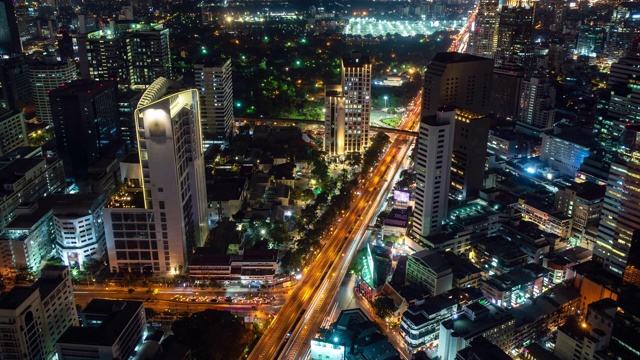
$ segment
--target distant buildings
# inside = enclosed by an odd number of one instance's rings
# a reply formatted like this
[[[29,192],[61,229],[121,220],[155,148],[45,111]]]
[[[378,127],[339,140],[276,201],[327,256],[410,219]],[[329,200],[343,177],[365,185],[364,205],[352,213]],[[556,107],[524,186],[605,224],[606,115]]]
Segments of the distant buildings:
[[[475,26],[470,33],[469,43],[467,46],[467,53],[473,55],[486,58],[493,59],[497,49],[498,39],[498,28],[500,16],[499,7],[499,2],[496,0],[483,0],[479,3],[476,17]]]
[[[53,124],[53,117],[50,103],[49,92],[59,87],[63,84],[71,82],[77,78],[77,71],[75,63],[70,60],[66,60],[58,62],[56,61],[43,62],[31,64],[29,70],[32,93],[36,112],[37,120],[46,124]]]
[[[172,69],[169,44],[169,29],[163,27],[163,25],[148,26],[136,29],[126,35],[126,49],[128,57],[127,62],[130,87],[135,90],[142,90],[150,87],[155,80],[162,77],[172,80]]]
[[[552,129],[554,125],[555,115],[555,99],[556,93],[555,89],[551,84],[548,78],[534,76],[524,81],[520,98],[520,103],[516,129],[528,135],[539,136],[542,131]]]
[[[0,32],[2,36],[0,40],[0,55],[5,55],[9,56],[14,54],[18,54],[22,52],[20,37],[16,15],[13,1],[9,0],[2,0],[0,3]]]
[[[372,64],[368,56],[356,52],[342,59],[342,75],[341,79],[342,93],[344,97],[344,117],[345,121],[344,138],[344,153],[359,152],[364,152],[369,145],[369,131],[370,121],[371,99]]]

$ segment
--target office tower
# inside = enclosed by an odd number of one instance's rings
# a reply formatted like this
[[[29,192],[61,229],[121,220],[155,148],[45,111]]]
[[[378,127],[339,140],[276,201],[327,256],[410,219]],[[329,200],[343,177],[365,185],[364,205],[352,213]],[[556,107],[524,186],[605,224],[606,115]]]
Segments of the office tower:
[[[435,55],[432,61],[428,64],[424,82],[422,111],[423,116],[435,115],[438,109],[443,106],[452,106],[465,109],[480,114],[486,114],[490,113],[491,87],[493,68],[493,60],[471,55],[453,52],[446,53],[442,52]]]
[[[500,15],[498,1],[496,0],[481,0],[479,4],[476,16],[475,25],[469,35],[469,42],[466,53],[473,55],[493,59],[495,54],[498,40],[498,28]]]
[[[451,182],[450,193],[455,199],[463,200],[477,195],[483,187],[490,119],[486,116],[459,109],[456,111],[453,148],[451,162]]]
[[[153,27],[144,27],[140,30],[135,29],[126,34],[126,45],[128,73],[131,88],[135,90],[141,90],[147,88],[158,78],[163,77],[170,79],[172,78],[172,74],[169,43],[169,29],[164,29],[161,25]]]
[[[596,241],[593,251],[595,257],[601,259],[605,270],[609,271],[620,277],[637,272],[640,267],[640,263],[628,263],[628,257],[633,243],[637,241],[640,231],[640,125],[628,125],[621,137],[621,151],[616,159],[611,164],[603,208]],[[632,277],[638,279],[637,275]]]
[[[146,330],[146,322],[145,309],[142,301],[98,299],[92,299],[79,315],[82,322],[80,326],[70,326],[56,343],[57,359],[61,360],[94,359],[127,359],[142,358],[138,355],[146,349],[141,345],[145,339]]]
[[[499,64],[510,59],[521,59],[528,56],[532,51],[532,42],[534,18],[534,8],[526,6],[517,5],[515,6],[503,6],[500,15],[497,50],[495,55],[496,63]]]
[[[0,156],[1,156],[21,146],[29,146],[26,130],[26,126],[23,113],[21,112],[5,112],[0,115]]]
[[[342,93],[342,89],[340,85],[325,85],[325,114],[324,151],[331,156],[341,156],[345,154],[345,99]]]
[[[56,146],[64,164],[67,178],[78,180],[87,174],[88,168],[102,158],[111,157],[120,141],[117,130],[117,116],[114,83],[110,82],[96,82],[89,80],[76,80],[51,91],[49,95],[50,99],[51,113],[56,135]]]
[[[233,102],[232,73],[231,60],[215,59],[217,60],[207,60],[194,65],[196,87],[200,93],[201,117],[203,135],[207,137],[220,137],[225,138],[231,135],[233,128]]]
[[[604,44],[606,33],[605,28],[588,25],[584,25],[580,27],[576,47],[576,54],[594,57],[604,50]]]
[[[417,143],[417,157],[414,164],[416,175],[415,207],[413,217],[412,236],[416,238],[424,237],[440,232],[443,219],[447,216],[452,152],[453,148],[455,119],[456,111],[452,108],[440,108],[435,115],[422,116]]]
[[[203,147],[200,121],[198,93],[195,89],[169,93],[169,80],[160,77],[144,93],[135,112],[136,128],[138,132],[138,149],[141,172],[139,181],[143,188],[133,187],[115,193],[103,211],[109,260],[113,271],[139,271],[163,273],[179,273],[184,269],[188,257],[196,246],[202,246],[207,235],[206,202]],[[133,234],[127,231],[131,222],[137,222],[136,230]],[[135,184],[130,178],[126,183]]]
[[[144,92],[130,91],[122,92],[117,94],[117,105],[118,125],[118,129],[121,139],[125,144],[127,153],[137,149],[137,137],[135,127],[134,112],[141,97]]]
[[[105,194],[97,194],[87,195],[81,194],[75,194],[68,198],[57,201],[53,209],[53,224],[55,235],[55,251],[62,259],[64,263],[72,268],[83,269],[83,264],[90,258],[101,259],[105,252],[104,224],[102,216]]]
[[[632,42],[634,37],[637,35],[638,31],[635,25],[630,21],[626,21],[621,24],[611,23],[608,27],[604,49],[607,60],[613,63],[618,61],[622,57],[623,57]]]
[[[6,110],[32,112],[28,110],[32,105],[31,85],[29,75],[29,66],[25,60],[24,55],[17,55],[7,59],[0,60],[0,107]]]
[[[342,86],[345,105],[345,134],[344,153],[357,152],[364,152],[369,145],[370,107],[372,65],[369,57],[358,53],[354,53],[342,59]]]
[[[89,79],[99,81],[116,81],[118,88],[127,89],[129,85],[127,77],[127,53],[125,50],[124,36],[108,30],[99,30],[87,34],[81,35],[77,38],[78,48],[78,53],[80,61],[80,74],[83,79]]]
[[[69,60],[59,62],[50,60],[48,61],[35,63],[30,65],[30,77],[31,87],[36,113],[37,121],[52,125],[53,121],[49,99],[49,92],[59,87],[63,84],[70,82],[77,78],[77,72],[75,63]]]
[[[534,136],[540,136],[540,132],[553,128],[555,116],[555,104],[556,90],[551,84],[548,78],[535,76],[523,81],[522,91],[520,97],[519,113],[517,119],[516,130]]]
[[[43,360],[52,359],[55,355],[55,343],[67,328],[78,324],[77,313],[73,295],[73,288],[69,268],[65,266],[46,265],[42,270],[41,277],[31,287],[17,286],[13,287],[10,291],[0,294],[0,328],[3,334],[3,342],[0,348],[0,358],[6,359]]]
[[[0,55],[7,55],[18,54],[22,52],[17,20],[13,0],[0,0]]]
[[[511,63],[505,63],[495,68],[494,67],[492,85],[493,90],[491,94],[491,112],[497,116],[509,119],[515,119],[518,113],[520,100],[520,95],[525,72],[524,67]]]

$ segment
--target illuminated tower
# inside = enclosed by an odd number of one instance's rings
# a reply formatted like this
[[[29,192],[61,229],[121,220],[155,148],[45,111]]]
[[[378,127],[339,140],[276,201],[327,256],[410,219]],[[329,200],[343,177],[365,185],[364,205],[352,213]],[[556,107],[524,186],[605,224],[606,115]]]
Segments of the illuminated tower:
[[[528,56],[532,49],[531,45],[532,41],[534,21],[534,8],[523,4],[517,5],[503,6],[500,13],[497,49],[495,56],[497,64],[500,64],[506,60],[514,57],[521,58]]]
[[[640,126],[629,125],[622,135],[619,156],[611,165],[609,176],[598,234],[594,248],[594,257],[602,260],[605,269],[636,284],[640,284],[640,265],[636,256],[629,257],[630,253],[637,255],[638,251],[637,245],[640,234]]]
[[[331,156],[340,156],[345,154],[345,99],[342,95],[342,90],[340,85],[327,85],[325,88],[325,115],[324,151]]]
[[[493,59],[496,50],[498,39],[498,28],[500,16],[498,2],[497,0],[483,0],[479,3],[474,27],[470,34],[469,45],[466,52],[469,54]]]
[[[359,53],[352,53],[351,55],[342,59],[342,87],[344,99],[345,127],[344,153],[357,152],[364,152],[369,145],[370,107],[372,65],[368,56],[365,56]]]
[[[196,246],[202,246],[208,232],[206,216],[206,196],[204,168],[204,153],[201,129],[198,91],[194,89],[168,93],[169,81],[160,77],[144,93],[134,114],[137,133],[140,171],[134,185],[140,184],[141,188],[133,186],[127,195],[116,194],[104,209],[105,229],[111,271],[142,271],[164,273],[179,273],[185,266],[188,258]],[[146,229],[130,234],[125,231],[127,222],[138,222],[136,229]]]
[[[234,116],[233,111],[233,97],[231,60],[212,59],[200,63],[196,63],[194,68],[196,85],[200,93],[201,107],[202,129],[204,134],[225,137],[231,135]]]
[[[456,112],[453,108],[441,108],[433,115],[422,116],[417,143],[417,157],[414,164],[416,175],[415,208],[413,214],[412,236],[416,238],[426,237],[431,234],[435,234],[441,231],[443,219],[447,216],[453,143],[454,127]]]
[[[517,120],[516,129],[524,133],[534,136],[540,136],[540,132],[553,128],[555,116],[555,102],[556,90],[551,84],[548,78],[535,76],[523,82],[522,90],[520,98],[519,114]]]

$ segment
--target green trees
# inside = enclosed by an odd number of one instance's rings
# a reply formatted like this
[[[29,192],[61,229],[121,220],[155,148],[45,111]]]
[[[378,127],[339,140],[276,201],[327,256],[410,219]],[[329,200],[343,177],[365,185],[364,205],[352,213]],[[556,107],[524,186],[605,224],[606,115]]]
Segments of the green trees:
[[[396,309],[395,303],[390,297],[384,296],[379,296],[373,301],[372,306],[375,311],[377,316],[384,320],[385,319],[393,315],[393,313]]]

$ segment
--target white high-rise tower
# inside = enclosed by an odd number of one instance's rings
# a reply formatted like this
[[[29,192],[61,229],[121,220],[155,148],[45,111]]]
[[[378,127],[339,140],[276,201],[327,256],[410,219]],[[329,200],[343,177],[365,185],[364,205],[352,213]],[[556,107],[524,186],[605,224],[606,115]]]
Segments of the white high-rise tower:
[[[349,57],[342,58],[342,88],[345,101],[345,144],[344,149],[345,153],[356,152],[364,152],[369,145],[370,107],[372,65],[368,56],[365,56],[359,53],[353,53]]]

